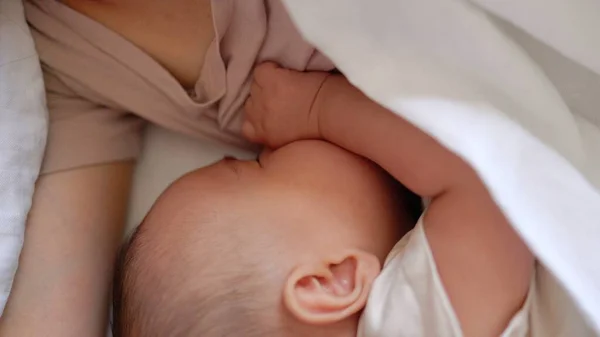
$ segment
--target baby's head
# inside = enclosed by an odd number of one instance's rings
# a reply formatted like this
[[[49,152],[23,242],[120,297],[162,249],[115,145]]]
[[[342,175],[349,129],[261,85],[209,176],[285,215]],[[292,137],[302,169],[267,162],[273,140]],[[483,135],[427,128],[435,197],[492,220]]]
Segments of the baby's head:
[[[115,337],[205,337],[326,336],[355,336],[360,311],[365,307],[370,288],[387,254],[410,225],[411,220],[403,206],[397,186],[373,164],[336,146],[320,141],[304,141],[291,144],[273,152],[264,152],[258,161],[242,161],[227,159],[184,176],[172,185],[157,201],[123,253],[115,285]]]

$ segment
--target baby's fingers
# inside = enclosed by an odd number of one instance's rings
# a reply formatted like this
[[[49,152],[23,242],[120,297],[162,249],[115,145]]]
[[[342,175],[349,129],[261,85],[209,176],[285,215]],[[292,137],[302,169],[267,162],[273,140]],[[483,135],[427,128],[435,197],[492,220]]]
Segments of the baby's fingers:
[[[252,123],[246,120],[243,124],[242,127],[242,133],[245,138],[252,142],[254,142],[258,143],[259,141],[256,132],[256,130],[252,124]]]
[[[261,125],[258,121],[260,117],[260,112],[257,111],[259,108],[256,103],[252,97],[247,99],[244,108],[244,115],[245,119],[242,128],[242,135],[247,139],[253,142],[260,143],[263,141],[261,134],[262,134],[262,130]]]
[[[255,81],[253,81],[252,85],[251,83],[250,93],[250,97],[257,99],[261,97],[262,93],[262,89],[260,85]]]
[[[267,83],[272,80],[273,75],[281,68],[277,63],[271,62],[265,62],[255,67],[254,74],[254,79],[256,83],[260,84]]]

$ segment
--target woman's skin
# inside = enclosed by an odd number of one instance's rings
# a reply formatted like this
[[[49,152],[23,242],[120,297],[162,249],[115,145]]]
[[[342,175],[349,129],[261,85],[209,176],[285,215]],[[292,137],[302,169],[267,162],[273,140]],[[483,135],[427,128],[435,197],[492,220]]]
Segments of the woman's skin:
[[[0,336],[13,337],[60,337],[102,336],[106,334],[108,298],[114,260],[122,234],[133,165],[129,162],[90,167],[52,174],[40,178],[37,184],[33,207],[27,224],[24,247],[12,292],[0,325]]]
[[[193,87],[199,76],[204,60],[205,53],[215,37],[210,0],[61,0],[68,6],[100,23],[124,37],[151,56],[173,75],[186,88]]]
[[[75,169],[41,176],[37,184],[32,209],[27,225],[24,246],[12,293],[0,323],[0,337],[93,337],[106,335],[109,293],[114,261],[122,236],[134,162],[120,162]],[[199,75],[206,51],[214,37],[210,0],[63,0],[65,4],[121,35],[146,52],[164,67],[185,87],[192,87]]]

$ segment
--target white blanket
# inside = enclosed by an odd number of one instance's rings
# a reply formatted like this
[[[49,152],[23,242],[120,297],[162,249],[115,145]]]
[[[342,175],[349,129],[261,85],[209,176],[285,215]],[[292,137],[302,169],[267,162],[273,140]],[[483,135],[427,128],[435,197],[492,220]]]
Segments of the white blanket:
[[[21,0],[0,0],[0,314],[3,309],[11,287],[23,241],[26,217],[30,208],[34,186],[40,167],[44,149],[47,130],[45,96],[41,71],[34,45],[25,22]]]
[[[546,268],[539,273],[538,288],[545,303],[540,314],[555,316],[556,329],[562,328],[563,315],[578,315],[561,289],[565,289],[595,329],[600,328],[600,196],[600,110],[600,0],[587,0],[284,0],[306,38],[326,54],[352,82],[372,98],[420,127],[463,158],[475,168],[506,215]],[[582,336],[549,328],[540,336]],[[557,288],[555,277],[563,287]]]

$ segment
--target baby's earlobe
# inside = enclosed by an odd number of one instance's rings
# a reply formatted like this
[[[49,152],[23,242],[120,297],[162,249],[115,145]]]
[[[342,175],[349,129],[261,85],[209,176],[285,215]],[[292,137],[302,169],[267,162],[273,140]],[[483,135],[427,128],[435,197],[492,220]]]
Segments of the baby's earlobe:
[[[372,254],[361,251],[349,251],[333,259],[325,259],[316,263],[298,266],[287,279],[283,296],[286,307],[298,320],[312,324],[331,324],[350,317],[357,313],[364,308],[373,282],[379,273],[381,267],[378,258]]]

